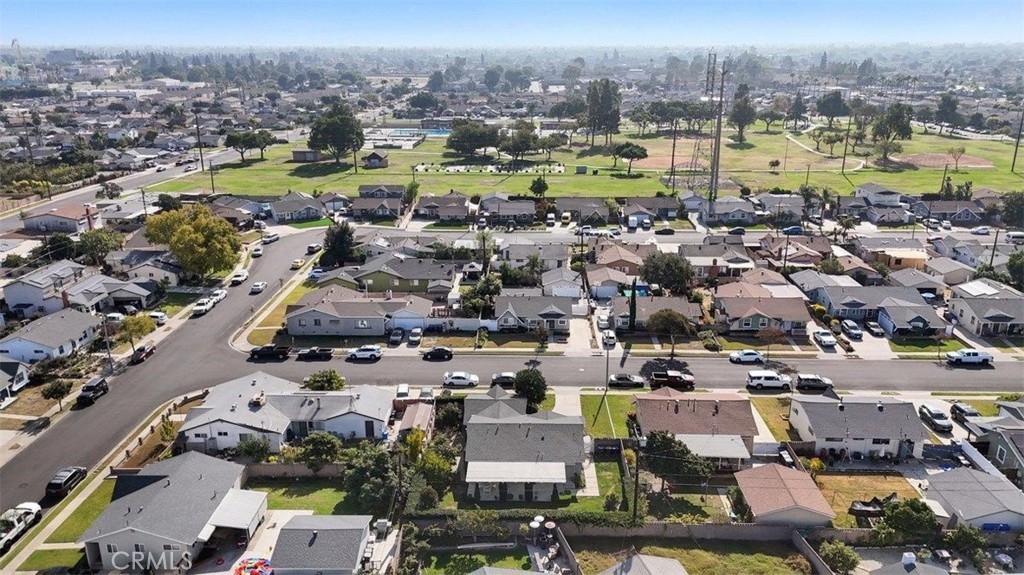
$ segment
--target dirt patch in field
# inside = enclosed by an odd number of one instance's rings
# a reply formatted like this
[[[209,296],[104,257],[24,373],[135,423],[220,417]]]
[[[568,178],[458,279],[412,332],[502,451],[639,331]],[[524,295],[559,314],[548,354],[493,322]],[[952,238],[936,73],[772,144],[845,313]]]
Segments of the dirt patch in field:
[[[652,169],[669,169],[672,159],[671,153],[663,154],[650,154],[646,159],[634,161],[633,168]],[[710,163],[702,158],[698,158],[696,166],[691,166],[692,158],[692,147],[684,153],[677,148],[676,157],[676,166],[677,170],[688,170],[694,167],[705,170],[709,168]]]
[[[908,163],[918,167],[931,168],[941,168],[948,164],[952,166],[956,163],[947,154],[927,153],[921,153],[900,157],[895,159],[901,162]],[[994,168],[993,163],[987,159],[975,156],[964,155],[960,158],[959,165],[960,168]]]

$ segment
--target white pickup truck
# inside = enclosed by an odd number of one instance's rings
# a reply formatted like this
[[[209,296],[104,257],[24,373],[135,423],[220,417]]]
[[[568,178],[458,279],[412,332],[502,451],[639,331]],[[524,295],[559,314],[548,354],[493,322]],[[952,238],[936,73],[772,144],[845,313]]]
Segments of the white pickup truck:
[[[992,354],[971,349],[963,349],[946,353],[946,359],[947,363],[958,365],[963,364],[977,364],[986,365],[993,361]]]
[[[0,517],[0,554],[6,553],[12,547],[16,540],[41,518],[42,512],[40,507],[37,503],[26,502],[4,512]]]

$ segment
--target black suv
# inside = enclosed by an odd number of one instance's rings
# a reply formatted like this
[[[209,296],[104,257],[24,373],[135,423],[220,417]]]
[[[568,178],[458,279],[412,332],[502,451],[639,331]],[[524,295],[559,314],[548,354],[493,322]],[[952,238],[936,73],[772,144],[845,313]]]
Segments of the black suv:
[[[109,392],[109,387],[105,378],[98,378],[89,382],[82,387],[79,395],[76,401],[77,405],[84,407],[93,404],[100,396]]]
[[[85,479],[87,470],[83,467],[65,467],[57,472],[46,486],[46,496],[64,497],[80,483]]]
[[[961,423],[966,423],[967,418],[981,416],[979,411],[969,404],[960,402],[952,404],[950,411],[950,413],[952,420]]]
[[[391,332],[388,341],[389,345],[400,345],[405,337],[405,330],[402,328],[394,328]]]

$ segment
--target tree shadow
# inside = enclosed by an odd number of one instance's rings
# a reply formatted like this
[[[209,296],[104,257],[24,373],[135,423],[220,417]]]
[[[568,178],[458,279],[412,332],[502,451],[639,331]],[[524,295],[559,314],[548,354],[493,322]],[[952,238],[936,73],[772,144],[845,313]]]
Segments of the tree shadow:
[[[646,133],[642,135],[637,135],[635,134],[630,137],[630,139],[649,140],[653,139],[670,138],[670,135],[667,136],[663,134],[657,133]]]
[[[581,151],[577,152],[576,157],[579,158],[599,156],[606,156],[610,155],[608,150],[603,146],[593,146]]]
[[[296,167],[289,171],[289,176],[304,178],[317,178],[335,175],[344,175],[353,167],[351,163],[342,162],[337,164],[333,162],[306,163]]]
[[[216,164],[215,169],[216,172],[246,168],[268,161],[266,158],[260,158],[247,158],[244,162],[240,160],[228,163]]]
[[[747,142],[738,142],[734,141],[729,143],[725,144],[726,147],[731,149],[738,150],[747,150],[752,149],[756,146],[754,144]]]
[[[886,159],[880,158],[871,163],[879,170],[888,173],[899,173],[905,171],[917,171],[919,167],[911,163],[894,160],[890,158]]]
[[[445,575],[462,575],[467,573],[471,573],[485,566],[483,559],[479,556],[462,554],[452,554],[445,563],[443,570]]]
[[[624,174],[626,173],[615,173],[610,175],[612,178],[629,180],[632,179],[642,179],[646,177],[646,175],[642,173]]]

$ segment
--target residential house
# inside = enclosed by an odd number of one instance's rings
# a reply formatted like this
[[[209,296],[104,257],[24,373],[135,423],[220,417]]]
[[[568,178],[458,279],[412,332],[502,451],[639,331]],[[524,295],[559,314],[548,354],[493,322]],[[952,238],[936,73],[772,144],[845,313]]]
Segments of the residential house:
[[[502,192],[492,192],[482,195],[479,201],[478,206],[480,212],[492,212],[497,210],[498,205],[509,202],[509,194]]]
[[[716,323],[727,325],[731,334],[752,336],[762,329],[769,327],[778,327],[791,336],[807,336],[807,326],[813,322],[803,298],[759,297],[716,297],[713,305]]]
[[[783,525],[797,528],[820,527],[827,526],[836,515],[811,476],[806,472],[774,463],[742,470],[734,475],[744,501],[749,508],[755,524],[764,525]]]
[[[984,249],[978,239],[971,238],[967,239],[960,239],[952,235],[934,236],[928,238],[927,241],[932,251],[941,256],[953,257],[953,252],[956,247],[961,246],[968,246],[978,254]]]
[[[446,195],[436,196],[428,194],[419,197],[413,212],[415,216],[449,222],[465,222],[469,216],[469,202],[467,197],[453,190]]]
[[[982,204],[976,200],[938,200],[934,201],[918,201],[912,205],[912,210],[919,219],[935,219],[941,221],[948,221],[955,225],[968,227],[980,224],[986,217],[985,210]]]
[[[757,434],[757,428],[749,399],[738,395],[684,393],[665,386],[649,393],[635,396],[637,422],[643,435],[648,435],[654,431],[668,432],[688,446],[695,453],[710,460],[720,469],[740,469],[748,466],[754,449],[754,438]]]
[[[707,202],[706,196],[699,192],[692,190],[685,190],[678,193],[677,199],[685,212],[692,213],[699,213]]]
[[[133,281],[142,281],[158,283],[164,281],[170,286],[176,286],[184,279],[185,273],[174,257],[166,249],[132,249],[108,253],[105,262],[116,274],[121,274]]]
[[[662,297],[638,296],[636,300],[635,331],[646,331],[646,323],[650,316],[660,310],[667,309],[673,310],[687,318],[695,328],[702,324],[703,312],[700,304],[691,303],[684,297]],[[620,330],[629,330],[629,322],[630,312],[629,297],[621,296],[615,296],[611,298],[611,320],[613,329]]]
[[[272,216],[277,223],[297,222],[321,219],[325,215],[323,206],[319,201],[311,196],[297,192],[290,192],[279,200],[270,203],[270,211]]]
[[[991,473],[967,467],[963,467],[928,476],[928,485],[927,498],[940,504],[954,521],[952,527],[958,524],[969,524],[984,530],[1005,528],[1011,531],[1018,532],[1024,531],[1024,493],[1004,476],[998,473]]]
[[[890,397],[844,396],[837,398],[822,395],[818,396],[793,396],[789,412],[789,422],[802,441],[813,442],[813,451],[826,460],[832,459],[845,460],[859,455],[863,457],[889,455],[902,459],[911,456],[921,459],[924,442],[930,438],[911,402]]]
[[[921,295],[929,294],[926,298],[930,297],[941,299],[948,287],[941,279],[919,270],[911,268],[905,268],[890,273],[887,279],[891,285],[916,289]]]
[[[247,438],[258,437],[267,438],[271,452],[278,453],[286,443],[301,440],[313,432],[323,431],[343,439],[358,438],[373,439],[381,437],[392,417],[394,392],[368,385],[348,387],[341,391],[320,392],[307,390],[292,382],[261,372],[255,373],[212,387],[201,405],[190,410],[179,431],[188,449],[210,452],[233,448]]]
[[[578,480],[582,475],[585,456],[583,420],[578,416],[567,416],[548,411],[527,415],[517,413],[500,402],[496,402],[470,418],[465,426],[465,448],[460,472],[467,485],[467,497],[482,501],[551,501],[564,494],[572,493]]]
[[[631,279],[627,274],[619,270],[606,266],[590,264],[586,267],[587,282],[590,287],[590,296],[596,299],[607,299],[619,294],[630,285]]]
[[[925,262],[928,258],[924,243],[919,238],[901,237],[859,237],[853,240],[854,252],[866,262],[871,263],[878,261],[887,265],[890,270],[900,269],[907,267],[923,268]]]
[[[821,298],[818,303],[826,308],[828,314],[837,319],[872,320],[877,318],[882,303],[887,300],[890,305],[896,300],[907,306],[929,306],[916,289],[893,286],[861,286],[859,287],[823,287],[820,293]]]
[[[207,544],[219,540],[251,539],[267,514],[267,495],[263,492],[242,489],[246,467],[235,463],[197,453],[185,453],[175,457],[149,464],[137,473],[117,476],[110,505],[91,524],[77,542],[84,544],[87,565],[93,570],[138,572],[189,570]]]
[[[930,258],[925,264],[924,271],[938,279],[947,286],[953,286],[968,282],[974,277],[975,270],[967,265],[947,257]]]
[[[633,554],[615,565],[599,573],[598,575],[688,575],[687,571],[679,561],[674,559],[641,554]]]
[[[309,575],[315,573],[322,575],[360,575],[373,569],[367,562],[375,535],[371,529],[372,516],[343,515],[294,515],[281,526],[270,559],[275,575]]]
[[[808,269],[816,269],[824,257],[818,252],[797,242],[787,242],[783,240],[779,242],[769,243],[769,247],[760,249],[757,254],[760,258],[765,260],[770,268],[774,270],[781,270],[785,268]]]
[[[33,212],[23,218],[22,223],[25,230],[37,231],[44,234],[63,233],[71,235],[104,227],[102,213],[90,204],[84,205],[70,205],[62,207],[45,209]]]
[[[27,364],[17,359],[4,355],[0,355],[0,386],[0,405],[4,404],[4,399],[14,396],[16,392],[25,387],[29,381],[29,373],[30,369]]]
[[[326,211],[330,214],[338,213],[349,208],[351,201],[347,196],[334,192],[327,192],[317,198],[321,203]]]
[[[867,207],[863,214],[871,223],[886,225],[898,225],[912,223],[915,218],[914,213],[910,211],[904,200],[907,196],[903,193],[875,183],[866,183],[855,188],[854,196],[866,201]]]
[[[380,199],[387,198],[401,200],[405,197],[405,186],[400,184],[380,184],[376,185],[362,185],[358,186],[357,190],[360,198],[376,198]]]
[[[428,441],[431,439],[434,427],[435,415],[432,402],[429,403],[424,400],[406,406],[398,426],[398,434],[400,438],[403,438],[414,429],[418,429],[423,432],[425,437]]]
[[[403,205],[401,199],[386,197],[383,198],[371,196],[369,197],[360,197],[353,200],[350,206],[350,213],[352,217],[363,220],[397,219],[401,216]]]
[[[1018,250],[1018,245],[1011,246],[999,245],[995,247],[987,246],[972,242],[960,242],[953,247],[950,257],[975,269],[982,265],[988,265],[999,272],[1006,272],[1008,263],[1011,255]]]
[[[889,337],[931,338],[944,333],[947,324],[935,311],[931,306],[906,301],[897,297],[889,297],[878,304],[878,323]]]
[[[71,308],[89,313],[98,312],[126,305],[131,305],[138,309],[144,309],[153,303],[156,298],[156,283],[146,280],[144,282],[119,280],[102,274],[93,274],[65,288],[61,296]]]
[[[495,405],[500,404],[501,411],[523,415],[527,414],[527,400],[523,397],[511,394],[500,386],[492,386],[486,394],[469,394],[464,400],[463,415],[463,424],[467,424],[472,417]]]
[[[69,260],[61,260],[36,269],[8,283],[4,288],[4,298],[10,310],[23,317],[50,314],[65,308],[70,304],[65,299],[66,288],[97,272],[93,269]]]
[[[714,298],[733,298],[737,297],[758,298],[768,298],[772,297],[772,293],[765,287],[755,284],[748,283],[741,280],[741,281],[730,283],[715,287],[714,294]]]
[[[213,205],[231,208],[256,216],[271,215],[271,205],[267,197],[249,197],[233,195],[224,195],[216,198],[210,202]]]
[[[504,225],[511,222],[521,225],[529,225],[534,222],[536,215],[536,206],[534,202],[530,200],[511,200],[504,202],[498,203],[493,211],[489,211],[487,216],[481,213],[481,217],[487,217],[489,223],[493,225]]]
[[[740,280],[747,283],[764,286],[786,286],[790,284],[782,274],[776,271],[765,268],[756,268],[745,272],[740,275]]]
[[[365,168],[370,169],[385,168],[389,166],[388,152],[384,150],[375,150],[361,157]]]
[[[1019,488],[1024,486],[1024,421],[1018,421],[1017,425],[998,426],[978,439],[979,443],[988,443],[987,458],[993,465]]]
[[[543,288],[543,295],[574,298],[579,299],[584,296],[583,281],[583,276],[581,272],[574,271],[568,267],[561,267],[545,271],[541,277],[541,284]]]
[[[284,318],[288,335],[295,336],[373,337],[385,335],[391,330],[399,327],[407,330],[425,327],[432,308],[430,300],[413,294],[398,298],[343,297],[337,299],[327,297],[319,301],[288,306]]]
[[[873,267],[860,258],[851,254],[846,255],[839,255],[836,257],[843,271],[843,273],[851,278],[857,283],[861,285],[879,285],[884,282],[884,277]]]
[[[746,255],[745,250],[725,244],[711,245],[702,245],[680,244],[677,252],[689,261],[697,281],[720,281],[725,278],[737,278],[744,273],[756,267],[754,261]]]
[[[779,248],[784,246],[796,244],[808,249],[818,254],[822,258],[826,258],[833,255],[833,247],[826,236],[785,236],[779,237],[772,234],[766,234],[760,238],[759,243],[760,250],[770,253],[778,253]]]
[[[385,254],[364,263],[348,273],[368,292],[403,292],[443,294],[449,293],[454,285],[457,264],[450,262],[442,262],[430,259],[408,257],[398,254]]]
[[[703,222],[709,226],[715,225],[732,226],[746,226],[754,224],[756,220],[756,208],[749,202],[738,197],[727,196],[715,200],[713,204],[704,202],[700,216]]]
[[[532,256],[536,255],[540,260],[544,271],[566,267],[569,263],[569,256],[567,246],[555,243],[548,244],[512,243],[503,247],[499,253],[499,260],[501,264],[507,264],[513,268],[519,269],[526,266]]]
[[[755,207],[757,217],[772,221],[777,226],[798,224],[803,220],[805,209],[803,198],[798,195],[782,195],[765,193],[756,195],[749,198],[750,203]],[[817,212],[817,208],[812,207],[812,212],[805,215],[810,215]]]
[[[669,196],[657,196],[653,197],[647,197],[627,198],[623,212],[625,217],[642,215],[646,215],[648,220],[653,222],[659,220],[673,220],[677,218],[679,207],[679,202],[675,197]]]
[[[901,561],[893,563],[871,570],[867,575],[949,575],[949,571],[941,567],[935,565],[924,563],[918,563],[916,557],[911,553],[906,553]]]
[[[494,314],[499,330],[526,331],[536,330],[539,326],[543,326],[555,333],[568,333],[572,316],[572,307],[578,300],[567,297],[544,296],[536,297],[511,297],[502,295],[495,298]]]
[[[947,312],[959,326],[980,336],[999,335],[1017,335],[1024,334],[1024,294],[1017,290],[994,280],[982,278],[952,287],[952,296],[948,302]]]
[[[644,260],[650,254],[658,251],[657,246],[650,244],[639,244],[627,245],[603,239],[597,242],[594,249],[594,260],[597,265],[611,268],[622,272],[630,276],[638,276]]]
[[[553,198],[557,206],[558,211],[562,213],[569,213],[574,221],[581,225],[603,226],[608,224],[611,220],[609,207],[601,198],[573,197]]]
[[[304,149],[292,149],[292,161],[298,163],[306,163],[319,162],[322,158],[320,150]]]

